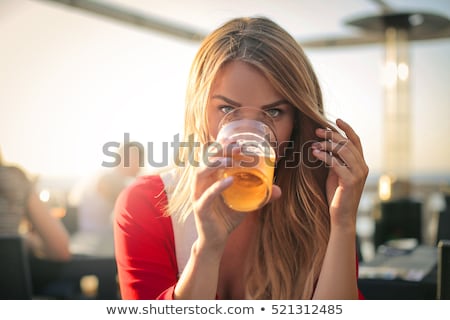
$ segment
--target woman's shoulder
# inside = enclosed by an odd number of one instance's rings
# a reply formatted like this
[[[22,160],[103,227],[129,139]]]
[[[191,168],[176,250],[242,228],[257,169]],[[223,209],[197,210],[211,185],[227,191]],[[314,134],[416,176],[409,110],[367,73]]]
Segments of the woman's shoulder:
[[[164,189],[164,184],[162,179],[160,175],[155,174],[148,175],[137,177],[135,181],[128,186],[121,192],[120,197],[122,200],[131,201],[139,203],[143,202],[152,205],[156,205],[160,202],[166,202],[166,195]]]
[[[176,179],[176,176],[172,170],[164,170],[137,177],[134,182],[125,188],[120,194],[116,202],[116,212],[120,211],[123,213],[127,212],[131,214],[135,213],[152,211],[154,216],[160,216],[165,215],[167,208],[172,186]]]
[[[13,179],[17,181],[23,181],[28,182],[28,178],[24,170],[16,166],[0,166],[0,175],[5,176],[6,176],[11,179]]]
[[[164,188],[164,184],[160,175],[156,174],[148,175],[137,177],[135,181],[123,190],[116,201],[114,211],[115,223],[123,229],[130,230],[130,228],[137,228],[140,230],[147,230],[147,234],[155,224],[169,228],[171,218],[166,215],[168,202]]]
[[[3,190],[8,190],[8,192],[16,194],[21,193],[27,196],[29,192],[31,184],[26,174],[23,170],[18,167],[14,166],[0,166],[0,185]]]

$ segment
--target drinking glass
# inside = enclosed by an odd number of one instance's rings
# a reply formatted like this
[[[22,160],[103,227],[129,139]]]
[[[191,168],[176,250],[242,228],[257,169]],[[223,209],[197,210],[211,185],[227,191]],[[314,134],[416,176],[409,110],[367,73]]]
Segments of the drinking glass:
[[[276,154],[273,144],[276,143],[276,139],[273,120],[269,114],[261,109],[246,107],[239,107],[226,114],[221,121],[219,125],[219,132],[216,140],[220,144],[226,157],[231,157],[231,165],[227,165],[224,169],[220,171],[221,179],[230,176],[234,177],[232,185],[221,193],[226,204],[235,211],[248,212],[256,210],[267,204],[271,196],[274,171],[276,160]],[[234,152],[236,148],[240,151]]]

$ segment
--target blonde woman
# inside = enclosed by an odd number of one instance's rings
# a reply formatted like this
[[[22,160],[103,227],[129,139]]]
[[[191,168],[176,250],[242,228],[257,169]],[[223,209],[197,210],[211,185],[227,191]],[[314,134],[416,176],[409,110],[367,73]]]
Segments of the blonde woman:
[[[187,92],[184,137],[195,143],[181,149],[174,168],[154,175],[143,177],[123,192],[116,203],[115,222],[115,244],[122,299],[358,299],[355,229],[357,209],[368,172],[359,138],[350,126],[340,119],[333,125],[325,118],[320,86],[311,65],[300,46],[286,31],[268,18],[234,18],[210,34],[203,42],[192,65]],[[223,206],[221,193],[233,183],[233,178],[217,179],[218,171],[228,164],[225,157],[213,156],[220,166],[207,166],[202,155],[203,146],[216,139],[219,122],[226,113],[244,106],[262,109],[273,119],[278,143],[278,154],[271,201],[261,209],[248,213],[236,212]]]

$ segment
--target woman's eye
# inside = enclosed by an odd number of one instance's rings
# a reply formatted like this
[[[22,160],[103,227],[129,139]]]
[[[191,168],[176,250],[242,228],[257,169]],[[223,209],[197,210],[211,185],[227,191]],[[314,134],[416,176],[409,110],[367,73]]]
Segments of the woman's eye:
[[[234,108],[230,106],[220,106],[219,109],[221,111],[225,114],[226,114],[232,111]]]
[[[279,109],[269,109],[265,111],[273,118],[280,116],[280,114],[283,112]]]

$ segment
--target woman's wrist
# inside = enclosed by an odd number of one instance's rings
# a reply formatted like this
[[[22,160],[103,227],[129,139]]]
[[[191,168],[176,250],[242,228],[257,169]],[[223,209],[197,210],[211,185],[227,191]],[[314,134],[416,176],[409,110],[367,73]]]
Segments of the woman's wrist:
[[[192,246],[190,258],[179,279],[174,291],[174,299],[213,299],[216,295],[221,256],[221,253],[217,251],[211,250],[207,247],[201,246],[199,240],[197,239]]]
[[[210,244],[197,238],[192,247],[191,253],[195,258],[205,262],[211,263],[220,262],[225,246],[226,245]]]
[[[352,220],[353,221],[348,221],[342,222],[336,223],[338,222],[331,223],[331,233],[337,233],[345,235],[354,236],[356,235],[356,222]]]

